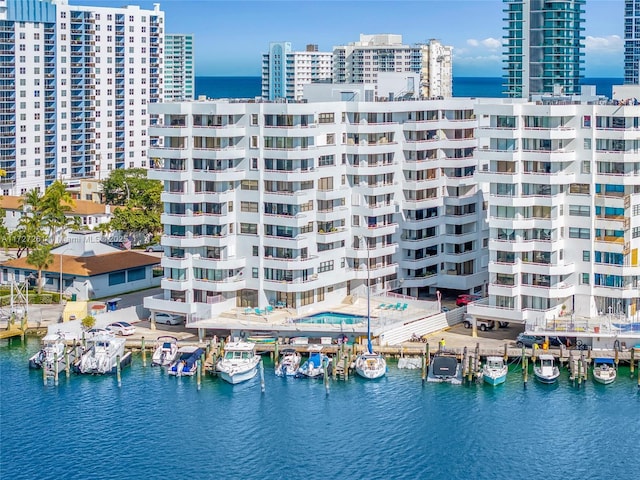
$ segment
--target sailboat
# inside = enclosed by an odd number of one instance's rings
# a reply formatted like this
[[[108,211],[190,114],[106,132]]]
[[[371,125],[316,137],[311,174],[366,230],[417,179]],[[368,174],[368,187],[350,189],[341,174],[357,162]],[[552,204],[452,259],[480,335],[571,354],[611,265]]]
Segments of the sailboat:
[[[367,351],[361,354],[356,358],[355,363],[356,373],[363,378],[371,380],[380,378],[385,375],[387,368],[386,361],[382,355],[373,351],[371,339],[370,322],[371,317],[370,312],[370,283],[369,260],[367,263]],[[367,247],[367,254],[369,252]]]

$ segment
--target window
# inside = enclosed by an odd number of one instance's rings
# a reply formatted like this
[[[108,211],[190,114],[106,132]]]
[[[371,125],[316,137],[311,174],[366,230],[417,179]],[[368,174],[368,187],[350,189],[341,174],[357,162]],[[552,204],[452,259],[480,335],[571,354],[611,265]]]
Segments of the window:
[[[632,214],[633,216],[637,216],[640,215],[640,204],[637,204],[633,206]]]
[[[241,183],[241,190],[258,190],[258,181],[256,180],[242,180]]]
[[[589,217],[590,215],[590,206],[572,205],[570,205],[569,211],[569,215],[572,216],[582,216]]]
[[[253,246],[252,249],[252,256],[259,256],[259,247],[257,246]]]
[[[632,230],[632,238],[640,238],[640,227],[634,227]]]
[[[335,165],[335,160],[334,155],[324,155],[319,157],[318,161],[318,165],[321,166],[330,166]]]
[[[334,262],[335,261],[331,260],[329,261],[321,262],[319,265],[317,272],[321,273],[334,270]]]
[[[258,158],[251,158],[251,169],[256,170],[258,169]]]
[[[589,250],[585,250],[584,252],[583,250],[583,261],[588,262],[590,261],[590,252]]]
[[[241,201],[241,210],[242,212],[246,212],[257,213],[258,211],[258,203],[256,202],[249,202]]]
[[[240,223],[240,233],[243,234],[248,234],[257,235],[257,224],[244,223]]]
[[[322,124],[330,123],[334,123],[334,113],[320,113],[318,118],[318,122]]]
[[[130,282],[140,280],[142,280],[146,278],[146,272],[145,267],[141,267],[137,268],[127,270],[128,282]]]
[[[585,138],[584,141],[584,149],[587,150],[591,150],[591,139],[589,138]]]
[[[126,282],[125,277],[125,271],[122,271],[118,272],[110,273],[108,279],[108,285],[111,286],[122,284]]]
[[[589,285],[590,281],[589,277],[589,273],[582,273],[581,276],[581,284],[585,285]]]
[[[326,135],[326,144],[329,145],[335,145],[335,134],[331,133]]]
[[[590,237],[590,230],[586,228],[580,228],[570,227],[569,230],[569,238],[589,239]]]
[[[259,274],[259,268],[255,267],[253,267],[252,270],[252,278],[258,278]]]
[[[258,148],[258,136],[251,136],[251,141],[250,148]]]
[[[258,114],[251,114],[251,125],[253,126],[257,126],[258,124]]]
[[[590,174],[591,172],[591,162],[589,161],[584,161],[583,160],[582,165],[581,173],[586,174]]]

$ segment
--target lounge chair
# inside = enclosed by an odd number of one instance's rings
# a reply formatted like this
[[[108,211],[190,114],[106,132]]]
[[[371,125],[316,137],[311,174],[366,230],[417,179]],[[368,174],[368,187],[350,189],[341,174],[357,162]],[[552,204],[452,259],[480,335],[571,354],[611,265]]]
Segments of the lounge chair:
[[[254,311],[255,314],[260,316],[261,314],[262,316],[263,312],[261,309],[257,308],[255,308]]]
[[[405,311],[408,307],[408,303],[407,305],[406,303],[402,305],[400,310],[403,311]]]
[[[265,312],[267,314],[272,313],[274,311],[274,307],[270,305],[268,305],[267,307],[266,305]]]
[[[377,307],[380,309],[386,309],[387,307],[387,305],[385,304],[381,304]]]
[[[277,307],[275,308],[286,308],[286,303],[283,301],[278,301],[275,306]]]
[[[251,307],[246,307],[244,312],[245,314],[246,315],[251,314],[253,310]]]
[[[401,303],[398,302],[395,306],[391,307],[396,310],[400,310],[401,308]]]

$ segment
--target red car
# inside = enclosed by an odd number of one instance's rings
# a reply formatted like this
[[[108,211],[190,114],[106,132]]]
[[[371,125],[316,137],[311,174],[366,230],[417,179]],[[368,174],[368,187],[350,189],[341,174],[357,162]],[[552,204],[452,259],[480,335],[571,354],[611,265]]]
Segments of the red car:
[[[458,307],[465,306],[469,303],[473,302],[482,298],[478,295],[467,294],[463,294],[458,296],[456,300],[456,304]]]

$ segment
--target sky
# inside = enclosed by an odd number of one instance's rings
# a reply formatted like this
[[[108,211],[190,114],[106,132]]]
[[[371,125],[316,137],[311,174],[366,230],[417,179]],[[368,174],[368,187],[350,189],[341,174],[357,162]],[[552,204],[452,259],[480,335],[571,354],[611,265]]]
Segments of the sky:
[[[457,77],[471,76],[502,77],[503,4],[501,0],[295,0],[291,1],[279,0],[161,0],[153,1],[117,0],[69,0],[70,4],[104,6],[139,5],[150,10],[158,2],[165,13],[166,33],[191,33],[195,35],[196,76],[261,76],[261,55],[267,51],[270,41],[290,41],[294,51],[304,50],[307,43],[318,44],[319,51],[331,51],[333,47],[358,40],[360,34],[390,33],[402,35],[404,44],[421,43],[433,38],[454,47],[453,72]],[[587,0],[585,19],[585,77],[623,77],[624,0]]]

